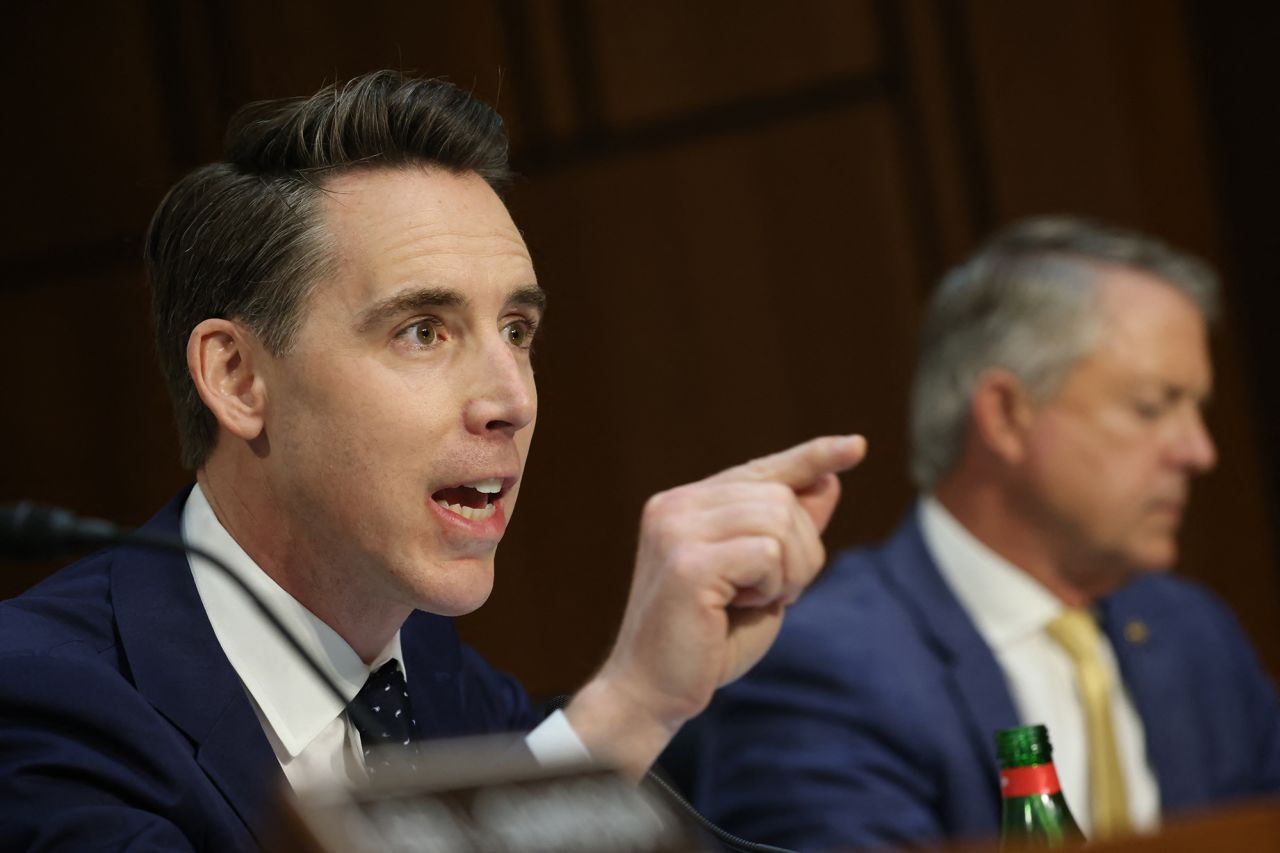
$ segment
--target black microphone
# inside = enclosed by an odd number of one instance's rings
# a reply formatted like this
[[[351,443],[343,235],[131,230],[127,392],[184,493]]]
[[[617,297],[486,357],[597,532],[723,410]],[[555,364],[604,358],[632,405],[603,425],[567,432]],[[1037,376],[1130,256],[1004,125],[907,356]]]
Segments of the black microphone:
[[[121,540],[128,532],[105,520],[80,517],[66,510],[43,506],[24,500],[16,505],[0,507],[0,555],[21,560],[47,560],[62,556],[86,546],[114,543]]]
[[[106,520],[79,516],[65,509],[43,506],[27,500],[0,508],[0,557],[28,560],[46,560],[68,555],[86,547],[119,544],[179,552],[200,557],[215,567],[243,592],[316,677],[344,707],[348,701],[341,689],[272,610],[242,578],[223,561],[203,549],[189,545],[179,536],[122,527]],[[378,725],[358,702],[346,708],[366,731]]]

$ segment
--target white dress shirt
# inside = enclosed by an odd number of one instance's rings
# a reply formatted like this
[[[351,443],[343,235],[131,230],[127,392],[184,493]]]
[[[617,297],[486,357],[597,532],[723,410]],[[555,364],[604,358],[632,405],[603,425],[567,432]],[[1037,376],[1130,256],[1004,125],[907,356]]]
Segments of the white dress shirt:
[[[924,542],[947,583],[971,618],[1001,667],[1022,723],[1048,726],[1057,772],[1068,804],[1086,834],[1091,826],[1085,719],[1075,683],[1075,666],[1066,651],[1047,634],[1046,627],[1064,608],[1063,603],[1031,576],[1014,566],[978,540],[931,495],[921,500],[919,514]],[[1113,722],[1121,766],[1125,779],[1132,825],[1140,831],[1155,828],[1159,822],[1159,796],[1157,784],[1146,759],[1143,725],[1123,684],[1110,643],[1101,644],[1101,659],[1118,688],[1111,694]]]
[[[261,570],[219,522],[198,484],[184,505],[181,523],[183,540],[218,557],[254,590],[340,687],[347,702],[339,702],[298,658],[295,652],[233,582],[206,561],[192,556],[190,560],[197,590],[218,641],[241,682],[289,783],[294,788],[358,781],[364,778],[360,736],[345,712],[345,706],[360,690],[370,673],[392,658],[398,660],[407,680],[413,676],[405,667],[399,631],[370,665],[366,665],[348,643]],[[561,711],[554,713],[525,739],[538,762],[547,765],[589,759],[589,754]]]

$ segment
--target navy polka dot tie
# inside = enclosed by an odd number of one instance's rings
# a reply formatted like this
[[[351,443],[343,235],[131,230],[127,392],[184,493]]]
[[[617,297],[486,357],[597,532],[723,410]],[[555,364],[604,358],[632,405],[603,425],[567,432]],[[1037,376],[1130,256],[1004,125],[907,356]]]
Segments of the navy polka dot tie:
[[[411,709],[405,680],[397,660],[392,659],[370,675],[364,686],[349,705],[360,705],[364,713],[352,715],[352,719],[361,737],[366,770],[371,777],[398,761],[408,765],[411,770],[416,768],[418,730]],[[376,747],[378,753],[370,755]]]

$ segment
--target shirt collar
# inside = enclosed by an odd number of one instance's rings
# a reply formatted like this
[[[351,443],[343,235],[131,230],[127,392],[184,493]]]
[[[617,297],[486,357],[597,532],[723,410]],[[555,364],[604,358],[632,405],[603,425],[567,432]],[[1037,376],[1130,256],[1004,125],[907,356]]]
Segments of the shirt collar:
[[[250,696],[290,757],[296,757],[315,737],[346,709],[298,658],[295,651],[231,580],[206,561],[193,555],[190,560],[197,589],[218,641]],[[367,667],[353,649],[331,628],[276,583],[249,556],[220,523],[198,484],[192,491],[182,512],[182,534],[186,544],[205,550],[228,565],[263,600],[330,677],[336,682],[348,702],[356,696],[371,672],[393,657],[405,670],[399,631],[371,665]]]
[[[1002,557],[979,540],[952,515],[933,495],[921,499],[919,510],[921,530],[927,547],[945,580],[973,620],[984,640],[994,649],[999,650],[1025,637],[1039,632],[1062,611],[1063,605],[1052,593],[1027,573]]]

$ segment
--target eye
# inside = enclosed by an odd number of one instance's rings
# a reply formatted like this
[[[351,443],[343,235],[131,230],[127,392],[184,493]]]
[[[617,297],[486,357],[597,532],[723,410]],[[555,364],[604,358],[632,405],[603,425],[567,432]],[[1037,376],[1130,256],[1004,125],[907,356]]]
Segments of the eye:
[[[406,326],[397,336],[404,339],[411,345],[421,347],[430,347],[438,343],[440,336],[439,327],[441,322],[433,318],[428,318]]]
[[[1141,418],[1145,420],[1155,420],[1159,418],[1163,411],[1163,407],[1159,404],[1148,401],[1134,401],[1133,408],[1136,414]]]
[[[529,348],[532,344],[536,323],[529,320],[522,319],[511,322],[502,329],[502,333],[509,343],[519,348]]]
[[[1177,402],[1176,395],[1168,394],[1159,398],[1153,397],[1138,397],[1132,400],[1133,411],[1140,419],[1153,422],[1161,420],[1172,411]]]

